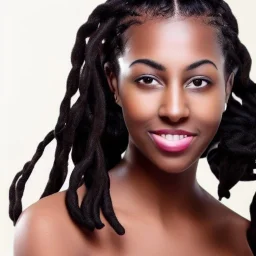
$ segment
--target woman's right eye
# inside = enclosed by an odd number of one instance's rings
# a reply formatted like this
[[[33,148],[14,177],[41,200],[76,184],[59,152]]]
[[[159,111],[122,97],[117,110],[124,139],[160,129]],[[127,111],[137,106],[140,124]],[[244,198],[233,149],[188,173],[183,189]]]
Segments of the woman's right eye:
[[[138,84],[152,85],[151,87],[155,86],[159,84],[156,79],[152,78],[154,77],[146,76],[142,76],[144,77],[141,77],[135,80],[135,82],[140,83]],[[157,82],[153,84],[152,82],[154,81]],[[143,81],[144,82],[139,82],[139,81]]]

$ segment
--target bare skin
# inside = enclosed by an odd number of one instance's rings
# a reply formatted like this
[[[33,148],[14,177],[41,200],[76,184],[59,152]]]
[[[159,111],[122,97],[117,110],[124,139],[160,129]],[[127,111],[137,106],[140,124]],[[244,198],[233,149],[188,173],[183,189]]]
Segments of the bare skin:
[[[173,224],[171,228],[164,227],[155,217],[145,213],[145,211],[132,213],[126,203],[122,201],[120,193],[122,190],[121,184],[117,182],[113,182],[111,177],[111,187],[110,192],[118,219],[125,228],[126,232],[124,236],[118,236],[109,225],[101,211],[101,218],[105,226],[104,228],[93,232],[82,230],[72,222],[65,205],[65,195],[66,191],[59,192],[44,198],[27,208],[22,214],[16,226],[14,249],[14,256],[53,256],[57,255],[68,256],[100,256],[104,255],[109,256],[133,256],[137,255],[164,256],[185,256],[189,255],[194,256],[202,255],[213,256],[253,256],[246,239],[246,231],[251,223],[247,220],[220,203],[205,191],[205,197],[209,199],[205,206],[206,210],[205,214],[210,217],[206,220],[195,223],[189,220],[182,221]],[[83,197],[86,192],[85,186],[81,186],[77,191],[80,206]],[[130,201],[128,206],[131,206]]]
[[[229,256],[252,256],[246,237],[246,231],[251,223],[223,205],[204,190],[196,181],[196,172],[199,158],[215,135],[220,123],[225,103],[229,98],[233,83],[233,76],[224,77],[224,58],[217,40],[215,30],[196,19],[181,19],[176,17],[168,20],[150,20],[141,25],[130,27],[126,33],[128,39],[124,54],[119,58],[120,72],[118,78],[112,71],[107,73],[108,63],[105,67],[110,88],[117,97],[117,102],[122,108],[125,121],[130,135],[128,148],[123,160],[114,168],[109,171],[111,184],[110,191],[114,209],[118,219],[126,231],[124,236],[117,235],[102,215],[102,220],[106,226],[101,230],[96,230],[92,233],[80,230],[70,219],[65,206],[65,191],[54,194],[41,200],[24,211],[18,223],[15,241],[15,255],[22,256],[39,255],[72,255],[76,256],[119,255],[125,256],[136,255],[186,256],[190,255]],[[167,153],[159,150],[148,135],[148,130],[155,130],[173,128],[188,130],[197,134],[191,146],[182,153]],[[141,63],[130,66],[133,61],[144,58],[153,60],[166,68],[165,72]],[[186,66],[203,59],[208,59],[215,64],[204,64],[187,71]],[[201,78],[212,82],[210,86],[203,82],[201,86],[195,86],[193,80]],[[85,186],[78,188],[79,204],[86,192]],[[154,78],[149,82],[142,80],[134,82],[143,76]],[[40,254],[36,251],[40,246],[42,249]],[[25,243],[30,240],[30,247]]]

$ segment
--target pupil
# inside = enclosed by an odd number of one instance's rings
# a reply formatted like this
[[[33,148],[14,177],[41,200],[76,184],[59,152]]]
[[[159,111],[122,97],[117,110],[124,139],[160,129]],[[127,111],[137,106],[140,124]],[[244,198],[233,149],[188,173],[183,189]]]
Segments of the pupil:
[[[196,86],[200,86],[202,84],[202,80],[200,79],[196,79],[195,78],[194,83]]]
[[[153,79],[149,77],[145,77],[147,78],[144,78],[144,80],[147,84],[148,83],[152,82]]]

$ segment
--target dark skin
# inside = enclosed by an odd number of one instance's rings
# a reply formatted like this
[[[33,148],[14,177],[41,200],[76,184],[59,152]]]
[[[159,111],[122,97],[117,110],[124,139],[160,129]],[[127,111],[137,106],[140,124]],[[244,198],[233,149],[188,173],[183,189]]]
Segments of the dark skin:
[[[246,231],[251,223],[223,205],[204,190],[196,180],[197,165],[200,157],[215,135],[220,123],[225,104],[228,100],[233,86],[234,74],[224,75],[224,58],[216,36],[216,29],[206,25],[199,19],[192,18],[182,19],[176,16],[175,18],[160,20],[156,19],[150,20],[139,26],[133,26],[127,30],[126,35],[128,39],[124,54],[119,58],[120,72],[118,76],[110,69],[110,65],[106,62],[105,69],[110,89],[116,96],[117,102],[122,108],[129,135],[129,144],[123,160],[116,167],[109,171],[111,185],[110,192],[114,208],[118,219],[126,231],[125,236],[118,236],[100,213],[105,226],[102,230],[96,230],[92,233],[80,230],[70,219],[64,204],[65,191],[54,194],[41,200],[24,211],[18,223],[15,241],[16,255],[123,255],[159,255],[163,256],[212,255],[252,256],[246,238]],[[148,135],[149,130],[174,128],[187,130],[197,134],[193,142],[186,151],[179,153],[164,153],[157,149]],[[161,71],[144,63],[130,64],[137,59],[151,59],[166,68]],[[188,66],[203,59],[211,61],[188,70]],[[80,204],[87,189],[82,186],[77,190]],[[143,75],[154,79],[139,79]],[[194,83],[195,79],[204,79],[199,83]],[[39,247],[44,248],[39,254]],[[28,230],[33,230],[32,236]],[[48,233],[54,234],[49,238]],[[39,223],[40,216],[43,221]]]

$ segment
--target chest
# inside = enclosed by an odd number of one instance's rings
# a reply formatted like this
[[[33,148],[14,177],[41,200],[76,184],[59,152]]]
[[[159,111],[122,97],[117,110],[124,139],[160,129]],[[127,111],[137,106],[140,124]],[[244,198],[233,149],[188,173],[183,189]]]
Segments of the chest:
[[[100,247],[94,248],[88,256],[92,255],[97,256],[105,255],[106,256],[135,256],[139,255],[156,256],[193,256],[203,255],[212,256],[254,256],[248,251],[242,254],[232,249],[223,247],[219,247],[207,244],[201,243],[192,243],[192,241],[181,241],[174,243],[174,241],[166,242],[159,240],[156,236],[155,238],[147,239],[147,237],[140,237],[136,240],[131,243],[126,242],[124,243],[116,243],[112,246]]]
[[[113,233],[108,234],[108,236],[98,236],[98,243],[95,243],[96,246],[92,246],[88,255],[101,256],[99,255],[112,256],[135,256],[139,255],[156,256],[196,256],[200,255],[215,256],[253,256],[246,246],[246,241],[244,241],[244,247],[242,242],[239,244],[232,244],[231,238],[227,236],[224,240],[220,235],[219,239],[210,233],[205,234],[196,232],[192,233],[185,230],[176,231],[172,236],[168,235],[164,232],[160,232],[152,227],[152,229],[147,229],[147,232],[138,229],[130,230],[126,230],[126,234],[123,236],[117,236]]]

